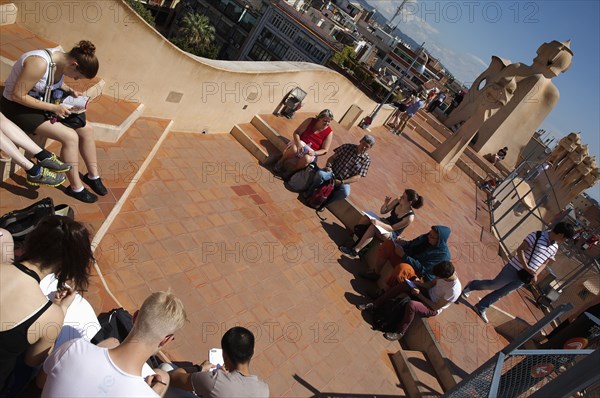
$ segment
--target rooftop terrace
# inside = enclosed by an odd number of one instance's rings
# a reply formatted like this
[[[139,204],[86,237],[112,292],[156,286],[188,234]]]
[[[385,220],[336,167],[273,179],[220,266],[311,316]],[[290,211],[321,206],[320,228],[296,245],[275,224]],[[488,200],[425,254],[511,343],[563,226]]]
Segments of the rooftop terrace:
[[[399,343],[386,341],[380,333],[372,330],[356,306],[367,283],[354,275],[365,265],[341,257],[336,247],[350,238],[345,225],[326,211],[327,220],[321,222],[312,210],[304,206],[229,133],[236,121],[222,119],[213,134],[200,134],[204,120],[190,133],[189,122],[177,124],[177,118],[158,118],[151,105],[115,143],[98,142],[98,156],[103,178],[110,192],[93,205],[79,203],[56,189],[28,187],[21,171],[0,184],[0,213],[24,207],[45,196],[74,207],[76,219],[88,224],[93,231],[98,267],[86,297],[98,313],[121,305],[133,312],[151,291],[171,289],[184,301],[190,321],[165,352],[172,360],[203,361],[209,349],[218,345],[223,331],[236,324],[247,326],[256,333],[257,345],[251,371],[269,383],[272,396],[314,396],[316,392],[355,395],[405,395],[389,356],[400,349]],[[381,126],[370,129],[378,142],[370,152],[373,162],[367,178],[353,185],[350,200],[357,209],[378,209],[385,195],[396,195],[406,188],[416,189],[427,201],[404,236],[410,239],[428,231],[432,225],[443,224],[453,229],[449,242],[461,282],[494,276],[502,266],[496,240],[490,233],[486,206],[472,179],[459,169],[441,170],[428,154],[435,147],[415,129],[435,129],[426,119],[417,119],[400,138]],[[456,377],[461,377],[477,368],[507,343],[490,325],[485,325],[468,306],[458,303],[428,321]],[[135,110],[128,102],[115,101],[113,105],[100,101],[91,104],[90,121],[102,124],[118,124]],[[497,308],[532,323],[541,315],[521,292],[499,302]],[[260,115],[270,127],[288,138],[298,123],[314,113],[303,113],[290,120],[267,114]],[[347,129],[334,122],[334,146],[347,142],[357,142],[366,131],[355,127]],[[315,109],[329,105],[316,103],[309,106]],[[59,151],[55,142],[48,149]],[[338,121],[342,114],[334,109]],[[469,302],[477,300],[475,292]]]

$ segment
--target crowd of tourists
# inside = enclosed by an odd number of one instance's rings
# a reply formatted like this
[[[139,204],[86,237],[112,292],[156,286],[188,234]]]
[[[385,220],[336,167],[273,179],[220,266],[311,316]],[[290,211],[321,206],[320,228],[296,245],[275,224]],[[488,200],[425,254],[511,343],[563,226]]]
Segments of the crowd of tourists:
[[[54,215],[43,218],[25,240],[22,252],[15,259],[9,231],[0,230],[1,265],[0,272],[0,397],[16,396],[33,384],[42,390],[42,397],[155,396],[264,397],[269,395],[268,385],[250,373],[249,365],[254,352],[254,335],[242,326],[230,329],[222,336],[223,364],[217,367],[208,361],[186,368],[167,363],[153,369],[146,362],[172,340],[188,319],[182,302],[171,292],[156,292],[150,295],[134,315],[132,328],[123,340],[107,339],[93,345],[88,331],[74,329],[69,338],[47,331],[52,325],[66,325],[71,317],[95,317],[92,307],[78,293],[86,290],[94,262],[89,232],[82,224],[68,217]],[[554,259],[559,244],[573,236],[573,227],[560,221],[549,231],[537,231],[528,235],[498,275],[492,280],[472,280],[463,289],[448,249],[449,227],[438,224],[413,240],[404,240],[403,233],[414,221],[426,201],[416,190],[408,188],[397,197],[386,196],[378,214],[364,210],[354,229],[356,243],[338,247],[343,256],[356,260],[371,250],[376,250],[375,263],[360,276],[378,282],[385,264],[389,263],[393,270],[383,289],[376,288],[368,294],[375,300],[358,306],[361,311],[375,312],[402,297],[396,316],[383,336],[389,340],[401,340],[417,315],[429,317],[438,315],[461,296],[467,298],[472,291],[491,290],[473,309],[487,323],[486,311],[493,303],[537,277],[545,266]],[[96,77],[99,65],[92,42],[81,41],[68,52],[56,49],[30,51],[22,55],[13,67],[1,100],[1,148],[23,167],[29,184],[57,186],[68,180],[67,194],[83,202],[92,203],[108,192],[100,177],[92,128],[86,124],[85,113],[77,113],[60,102],[63,95],[82,96],[63,82],[65,76],[75,79]],[[367,133],[357,143],[345,143],[333,149],[331,155],[333,113],[326,109],[300,124],[281,156],[270,159],[267,163],[288,182],[294,174],[310,170],[300,196],[318,211],[348,197],[351,185],[366,177],[371,163],[369,151],[375,144],[375,138]],[[416,95],[402,104],[403,110],[392,116],[394,129],[400,133],[411,117],[424,106],[426,97]],[[62,144],[60,158],[35,144],[28,135],[53,138]],[[443,92],[430,97],[429,111],[435,110],[446,98]],[[81,154],[88,173],[80,175],[78,161]],[[23,148],[35,158],[36,164],[21,154],[17,147]],[[319,168],[316,161],[326,155],[325,168]],[[44,291],[45,279],[51,288]],[[96,193],[88,192],[84,183]]]

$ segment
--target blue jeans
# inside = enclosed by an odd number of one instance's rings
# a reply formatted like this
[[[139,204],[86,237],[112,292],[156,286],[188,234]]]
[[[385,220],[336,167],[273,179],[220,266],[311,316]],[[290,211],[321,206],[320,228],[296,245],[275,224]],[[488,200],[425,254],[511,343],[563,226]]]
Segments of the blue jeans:
[[[518,275],[518,270],[509,264],[506,264],[497,276],[492,280],[479,280],[471,281],[468,286],[469,291],[489,290],[493,290],[493,291],[481,299],[477,305],[478,308],[482,311],[486,311],[488,307],[503,297],[523,286],[524,284],[520,279]]]
[[[332,193],[326,201],[326,205],[328,205],[335,201],[347,198],[350,194],[350,184],[342,184],[342,185],[335,187]],[[312,182],[307,189],[306,192],[312,192],[315,188],[319,186],[325,182],[333,178],[333,173],[325,170],[319,170],[316,174]]]

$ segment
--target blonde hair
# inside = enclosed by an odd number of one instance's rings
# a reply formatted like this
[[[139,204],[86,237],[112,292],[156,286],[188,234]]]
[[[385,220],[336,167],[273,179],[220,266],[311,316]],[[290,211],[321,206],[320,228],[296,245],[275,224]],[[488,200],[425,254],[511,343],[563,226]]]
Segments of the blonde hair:
[[[182,328],[187,320],[186,313],[183,304],[179,298],[169,292],[160,291],[151,294],[143,303],[137,315],[132,332],[138,338],[145,341],[154,342],[162,339],[166,336]]]
[[[328,109],[324,109],[317,115],[317,119],[321,119],[326,117],[330,119],[333,119],[334,117],[332,111]]]

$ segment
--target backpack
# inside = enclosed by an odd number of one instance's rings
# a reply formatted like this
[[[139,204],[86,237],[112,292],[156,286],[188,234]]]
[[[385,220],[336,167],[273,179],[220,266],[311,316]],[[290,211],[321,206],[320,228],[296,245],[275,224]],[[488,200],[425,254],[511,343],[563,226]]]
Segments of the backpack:
[[[133,316],[126,310],[121,307],[119,307],[108,312],[102,313],[97,317],[101,327],[97,334],[89,341],[95,345],[111,337],[116,338],[121,343],[123,342],[133,327]],[[153,369],[158,367],[162,362],[157,355],[153,355],[145,362]]]
[[[378,307],[373,310],[373,320],[372,324],[374,329],[384,332],[397,332],[398,326],[404,316],[405,306],[410,300],[410,297],[406,296],[398,297],[388,300]]]
[[[315,165],[312,163],[307,166],[307,167],[297,171],[288,178],[286,182],[287,187],[293,192],[301,192],[306,191],[311,182],[315,177],[317,169]]]
[[[68,206],[63,204],[55,207],[51,198],[47,197],[23,209],[12,211],[0,217],[0,228],[6,229],[11,234],[15,244],[15,248],[21,248],[26,237],[30,232],[34,230],[40,220],[47,216],[56,214],[73,218],[73,210]]]
[[[102,313],[97,317],[101,327],[97,334],[93,337],[91,341],[93,344],[97,344],[102,341],[108,338],[113,337],[122,342],[126,338],[133,326],[133,318],[131,314],[121,307],[112,310],[108,312]]]
[[[306,192],[303,196],[305,205],[314,209],[320,210],[324,207],[327,200],[332,193],[335,187],[335,178],[333,177],[315,188],[312,192]]]

